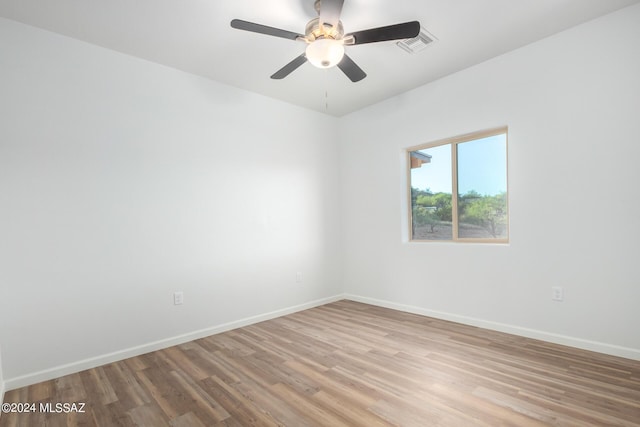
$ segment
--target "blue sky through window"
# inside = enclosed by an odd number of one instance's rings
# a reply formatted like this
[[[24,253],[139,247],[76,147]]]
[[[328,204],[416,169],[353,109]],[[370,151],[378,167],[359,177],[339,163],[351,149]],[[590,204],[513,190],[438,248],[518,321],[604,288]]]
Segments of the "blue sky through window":
[[[495,195],[507,191],[506,161],[506,134],[501,134],[458,144],[458,177],[459,193],[464,194],[473,190],[483,195]],[[447,144],[418,151],[432,156],[431,163],[423,164],[421,168],[411,169],[411,186],[420,190],[429,189],[432,193],[442,192],[451,193],[452,189],[451,166],[451,145]]]

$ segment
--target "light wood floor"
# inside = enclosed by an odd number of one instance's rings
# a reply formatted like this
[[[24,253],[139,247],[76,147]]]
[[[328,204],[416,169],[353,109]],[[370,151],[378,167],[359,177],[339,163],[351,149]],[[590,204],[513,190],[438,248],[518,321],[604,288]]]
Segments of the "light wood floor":
[[[550,425],[575,426],[640,426],[640,362],[593,353],[349,301],[342,301],[327,305],[13,391],[6,393],[5,402],[86,402],[85,414],[4,414],[0,419],[0,426],[190,426],[384,426],[527,426]]]

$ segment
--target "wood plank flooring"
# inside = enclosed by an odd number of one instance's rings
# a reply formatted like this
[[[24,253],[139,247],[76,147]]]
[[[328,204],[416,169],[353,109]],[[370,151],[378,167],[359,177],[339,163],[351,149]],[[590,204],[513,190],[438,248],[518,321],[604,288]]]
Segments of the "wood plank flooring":
[[[58,413],[2,414],[0,426],[191,426],[475,426],[640,426],[640,363],[472,327],[348,301],[338,302],[249,326],[6,393],[5,402],[56,403],[86,402],[85,413]]]

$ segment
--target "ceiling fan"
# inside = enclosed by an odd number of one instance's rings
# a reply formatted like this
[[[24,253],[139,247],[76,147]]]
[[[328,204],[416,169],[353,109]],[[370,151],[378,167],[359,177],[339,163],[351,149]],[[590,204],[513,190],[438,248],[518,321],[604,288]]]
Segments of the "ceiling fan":
[[[415,38],[420,32],[420,23],[415,21],[358,31],[351,33],[345,34],[340,17],[344,0],[315,0],[315,8],[319,16],[307,23],[304,35],[289,31],[237,19],[231,20],[231,27],[242,30],[299,41],[307,43],[306,51],[290,62],[271,76],[272,79],[282,79],[308,61],[318,68],[330,68],[337,65],[352,82],[357,82],[365,78],[366,74],[345,52],[345,46],[402,39]]]

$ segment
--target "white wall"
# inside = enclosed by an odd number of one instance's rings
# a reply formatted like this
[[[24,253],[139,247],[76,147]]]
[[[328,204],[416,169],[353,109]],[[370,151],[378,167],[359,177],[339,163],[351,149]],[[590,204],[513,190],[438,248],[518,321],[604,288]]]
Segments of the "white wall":
[[[236,325],[240,320],[301,307],[336,296],[341,291],[338,171],[335,133],[337,119],[0,18],[0,332],[5,379],[8,389],[144,350],[203,329]],[[184,291],[184,306],[173,306],[173,291]],[[303,283],[295,283],[297,271],[303,272]]]
[[[342,145],[345,290],[357,299],[640,359],[638,245],[640,238],[640,167],[640,53],[640,6],[635,6],[575,28],[347,116],[341,120]],[[483,245],[440,243],[407,243],[403,241],[403,208],[406,197],[403,148],[444,138],[504,125],[509,125],[510,245]],[[564,286],[565,302],[551,301],[551,286]]]
[[[0,345],[0,405],[4,402],[5,386],[4,378],[3,374],[2,365],[2,348]],[[0,410],[0,417],[2,416],[2,412]]]

